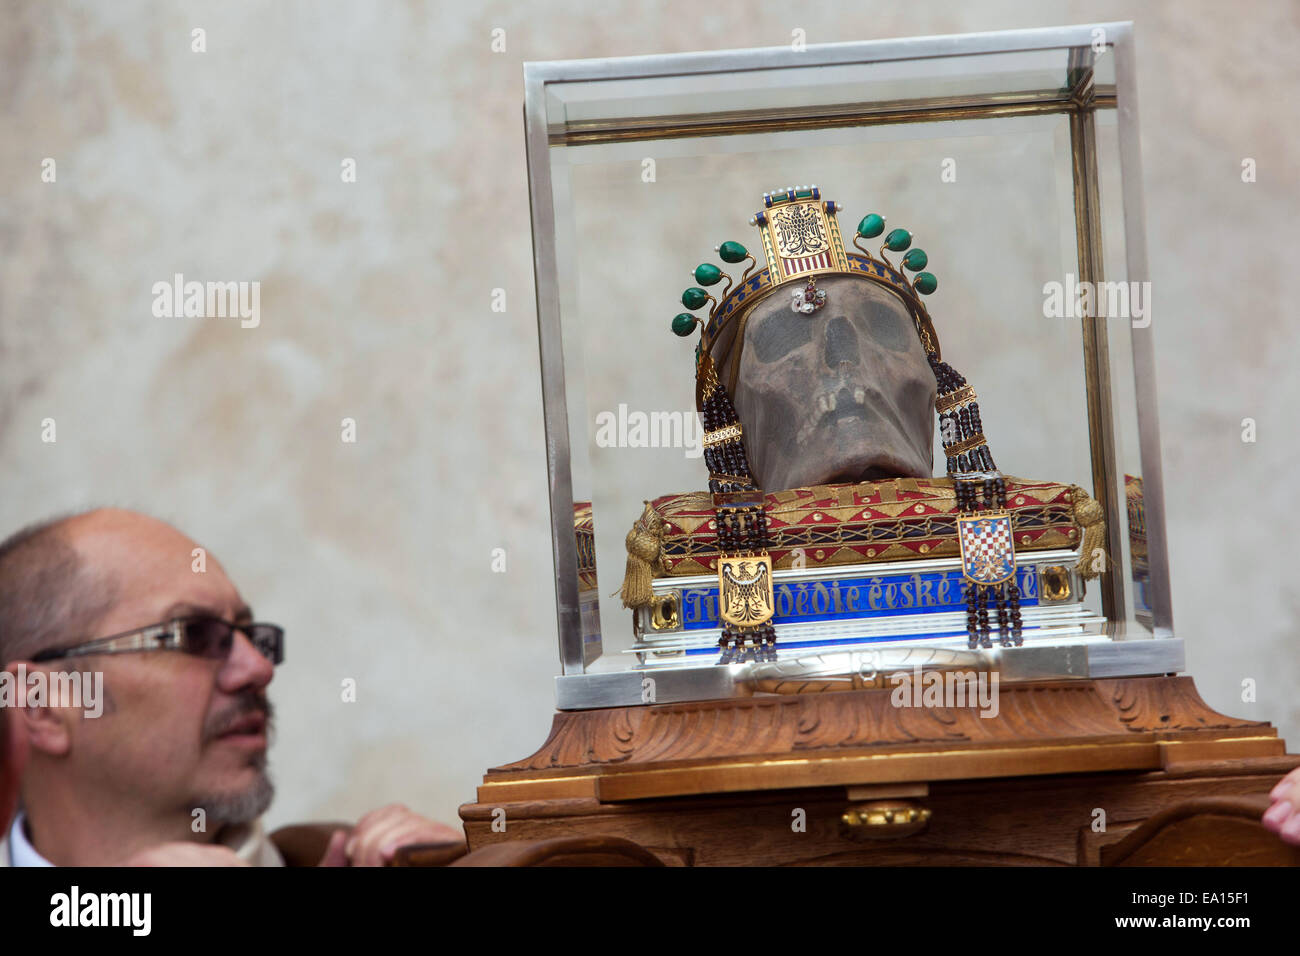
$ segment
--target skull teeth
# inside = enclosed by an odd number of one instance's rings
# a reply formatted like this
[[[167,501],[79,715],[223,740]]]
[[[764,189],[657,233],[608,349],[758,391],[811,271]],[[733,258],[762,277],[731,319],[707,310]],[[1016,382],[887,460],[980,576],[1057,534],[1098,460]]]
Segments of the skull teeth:
[[[838,406],[839,390],[833,390],[819,394],[816,401],[817,411],[810,413],[804,421],[798,432],[797,441],[802,442],[818,427],[821,420],[825,415],[835,411]],[[867,395],[865,387],[857,386],[852,390],[852,400],[856,406],[864,407]]]

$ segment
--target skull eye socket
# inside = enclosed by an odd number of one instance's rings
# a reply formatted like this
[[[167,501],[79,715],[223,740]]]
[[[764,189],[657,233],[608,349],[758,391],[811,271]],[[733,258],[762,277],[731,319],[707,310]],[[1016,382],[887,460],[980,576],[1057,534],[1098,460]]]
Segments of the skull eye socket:
[[[870,318],[871,336],[873,340],[889,350],[900,353],[907,352],[915,335],[910,316],[904,313],[900,314],[899,308],[890,303],[874,303],[871,308]]]
[[[764,363],[770,363],[811,342],[812,328],[807,316],[791,314],[787,308],[784,314],[778,313],[755,317],[749,322],[746,332],[746,347],[754,350],[757,358]]]

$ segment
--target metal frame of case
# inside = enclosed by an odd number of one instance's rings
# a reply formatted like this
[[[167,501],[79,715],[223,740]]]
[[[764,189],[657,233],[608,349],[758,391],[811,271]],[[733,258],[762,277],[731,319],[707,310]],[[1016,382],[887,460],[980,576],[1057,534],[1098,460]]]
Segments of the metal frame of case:
[[[558,707],[568,709],[647,703],[642,672],[625,660],[584,662],[584,641],[572,515],[573,499],[550,150],[552,146],[791,129],[920,122],[1057,113],[1069,115],[1079,282],[1102,280],[1094,114],[1097,107],[1116,108],[1128,282],[1148,279],[1132,23],[1114,22],[1040,29],[818,45],[796,52],[789,47],[525,64],[525,121],[561,667],[557,683]],[[648,117],[551,125],[546,110],[548,84],[656,78],[1068,49],[1071,85],[1064,89],[964,95],[795,110],[779,109]],[[1102,640],[1087,644],[993,649],[982,653],[1002,670],[1002,680],[1118,676],[1176,672],[1184,668],[1183,643],[1173,635],[1152,340],[1149,327],[1132,329],[1132,350],[1143,483],[1152,631],[1151,639]],[[1123,500],[1117,500],[1117,464],[1113,427],[1107,334],[1104,319],[1082,322],[1094,495],[1106,513],[1108,554],[1121,554]],[[654,702],[733,696],[745,692],[745,665],[719,666],[711,663],[655,669]],[[1092,47],[1099,32],[1114,58],[1115,86],[1104,89],[1093,84]],[[1103,614],[1124,606],[1125,575],[1109,573],[1103,576]]]

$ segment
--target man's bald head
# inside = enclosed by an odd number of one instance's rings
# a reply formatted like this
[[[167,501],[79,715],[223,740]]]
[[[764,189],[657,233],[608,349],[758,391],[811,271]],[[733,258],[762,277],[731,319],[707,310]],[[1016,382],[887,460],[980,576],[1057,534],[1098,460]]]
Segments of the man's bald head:
[[[0,666],[9,661],[28,659],[41,651],[84,636],[112,606],[119,590],[114,570],[86,560],[77,547],[74,533],[81,522],[119,509],[100,509],[82,514],[57,518],[24,527],[0,543]]]

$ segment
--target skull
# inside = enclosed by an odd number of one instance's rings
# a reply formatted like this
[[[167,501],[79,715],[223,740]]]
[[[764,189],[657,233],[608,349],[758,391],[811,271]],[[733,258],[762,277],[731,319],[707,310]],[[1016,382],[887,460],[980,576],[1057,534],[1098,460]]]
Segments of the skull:
[[[936,382],[908,309],[897,296],[875,282],[849,276],[819,277],[818,289],[827,292],[825,304],[807,315],[793,310],[788,295],[773,294],[756,305],[746,324],[733,402],[745,429],[745,443],[754,476],[764,489],[775,490],[834,482],[854,482],[895,477],[929,477],[932,473]]]

